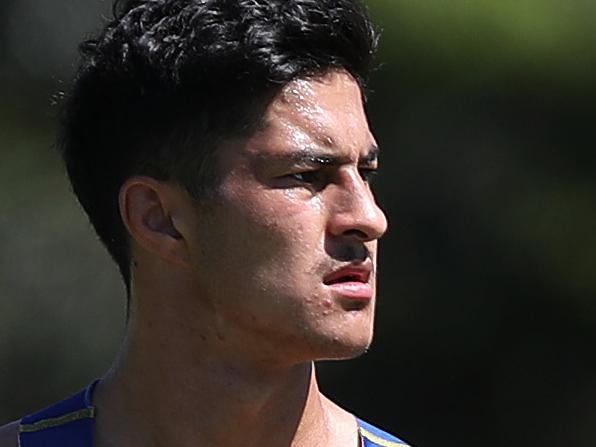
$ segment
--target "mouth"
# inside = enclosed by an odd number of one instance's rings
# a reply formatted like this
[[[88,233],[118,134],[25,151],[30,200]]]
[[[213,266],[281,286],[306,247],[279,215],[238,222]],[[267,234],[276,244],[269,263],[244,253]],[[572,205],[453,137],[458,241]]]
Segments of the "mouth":
[[[362,264],[347,266],[334,271],[328,275],[323,279],[323,283],[336,295],[343,299],[353,302],[359,302],[363,304],[367,303],[372,300],[374,293],[371,279],[372,275],[372,262],[367,262]]]
[[[325,285],[330,285],[348,282],[368,283],[370,278],[371,270],[365,268],[353,266],[348,266],[335,271],[325,277],[324,282]]]

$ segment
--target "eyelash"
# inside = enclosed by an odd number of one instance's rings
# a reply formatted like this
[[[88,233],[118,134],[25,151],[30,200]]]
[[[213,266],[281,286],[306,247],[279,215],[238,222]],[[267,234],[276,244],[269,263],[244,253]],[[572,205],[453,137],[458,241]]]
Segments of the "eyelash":
[[[288,174],[287,173],[286,177],[301,183],[309,184],[313,184],[321,180],[325,173],[321,170],[313,170],[311,171],[306,171]],[[360,168],[359,172],[363,180],[367,183],[371,184],[375,178],[378,174],[378,170],[376,169]]]
[[[303,183],[310,183],[308,184],[314,183],[320,179],[320,171],[307,171],[288,174],[287,177],[298,182]]]
[[[366,169],[362,168],[358,170],[360,171],[359,172],[364,181],[370,184],[373,183],[373,182],[378,175],[379,174],[378,169]]]

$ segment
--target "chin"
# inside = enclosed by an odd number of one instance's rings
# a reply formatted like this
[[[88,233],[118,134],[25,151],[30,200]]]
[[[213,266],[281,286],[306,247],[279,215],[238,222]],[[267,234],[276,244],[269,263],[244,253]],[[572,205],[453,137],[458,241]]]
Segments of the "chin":
[[[358,357],[367,352],[372,342],[372,333],[363,334],[361,337],[355,337],[353,333],[346,336],[335,336],[321,347],[324,352],[321,352],[316,360],[339,360],[352,359]]]

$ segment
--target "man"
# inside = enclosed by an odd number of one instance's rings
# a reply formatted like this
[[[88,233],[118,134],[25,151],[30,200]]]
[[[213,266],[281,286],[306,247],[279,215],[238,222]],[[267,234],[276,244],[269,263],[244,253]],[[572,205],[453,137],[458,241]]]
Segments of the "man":
[[[66,100],[61,148],[73,189],[99,235],[121,270],[129,294],[129,318],[123,347],[109,372],[81,393],[1,429],[0,445],[25,447],[200,446],[399,446],[402,441],[358,419],[323,396],[318,389],[313,360],[351,358],[364,352],[372,341],[377,241],[386,230],[386,218],[376,204],[368,182],[377,168],[378,149],[368,126],[362,100],[364,83],[377,38],[363,7],[355,0],[137,0],[115,5],[115,17],[97,38],[82,44],[83,63]]]

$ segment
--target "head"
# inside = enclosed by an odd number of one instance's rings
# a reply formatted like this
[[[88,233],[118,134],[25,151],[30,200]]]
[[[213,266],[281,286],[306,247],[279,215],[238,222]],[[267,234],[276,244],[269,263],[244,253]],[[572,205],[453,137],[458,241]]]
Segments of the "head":
[[[356,0],[134,0],[115,3],[115,17],[96,38],[82,44],[82,64],[65,103],[61,148],[73,189],[98,234],[119,267],[128,289],[131,284],[131,271],[136,243],[126,211],[136,178],[143,178],[181,190],[191,199],[192,217],[166,231],[175,239],[183,238],[188,249],[188,265],[201,289],[230,318],[244,312],[249,320],[238,320],[268,333],[271,321],[287,311],[302,323],[309,314],[335,315],[338,326],[359,318],[371,327],[373,304],[363,297],[334,302],[333,293],[326,295],[300,286],[308,275],[339,283],[329,276],[342,267],[357,265],[363,267],[352,275],[364,275],[374,289],[373,268],[377,240],[384,231],[385,222],[367,186],[367,172],[375,169],[376,144],[368,128],[363,107],[364,87],[376,45],[376,35],[362,5]],[[272,308],[271,315],[257,315],[241,306],[232,312],[223,301],[232,298],[266,307],[265,299],[294,304]],[[249,281],[255,288],[247,301],[239,297]],[[301,306],[296,299],[296,291],[313,306]],[[371,330],[353,345],[363,345]]]

